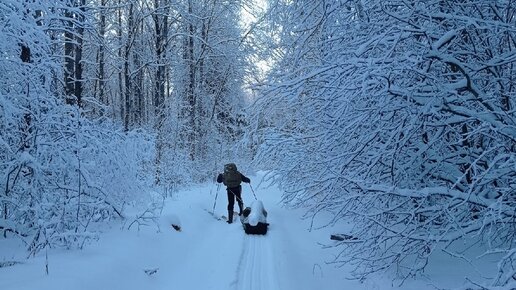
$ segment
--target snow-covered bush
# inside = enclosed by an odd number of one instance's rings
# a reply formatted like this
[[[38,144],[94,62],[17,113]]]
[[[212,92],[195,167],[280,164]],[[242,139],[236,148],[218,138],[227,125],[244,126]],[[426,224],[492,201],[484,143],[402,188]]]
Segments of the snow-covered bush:
[[[8,231],[15,233],[27,243],[30,251],[34,253],[46,246],[61,246],[68,247],[81,246],[85,239],[95,237],[88,231],[91,224],[108,220],[114,217],[123,217],[124,205],[145,199],[145,193],[151,185],[151,181],[145,169],[153,159],[154,144],[152,138],[142,133],[132,132],[126,134],[112,124],[99,124],[78,116],[78,110],[62,110],[63,104],[41,114],[41,119],[32,119],[31,126],[33,134],[28,134],[29,144],[22,150],[18,149],[19,143],[15,142],[5,144],[8,148],[1,157],[1,171],[5,173],[0,181],[3,190],[1,217],[10,226],[2,228],[4,234]],[[21,133],[16,129],[3,131],[14,136]]]

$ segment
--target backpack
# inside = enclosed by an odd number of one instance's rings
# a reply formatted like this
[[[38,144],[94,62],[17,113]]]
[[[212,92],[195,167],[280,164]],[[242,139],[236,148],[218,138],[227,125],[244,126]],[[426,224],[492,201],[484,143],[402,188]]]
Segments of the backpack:
[[[224,185],[225,185],[230,188],[238,187],[241,184],[242,180],[240,172],[239,173],[236,166],[233,162],[228,164],[224,165]]]

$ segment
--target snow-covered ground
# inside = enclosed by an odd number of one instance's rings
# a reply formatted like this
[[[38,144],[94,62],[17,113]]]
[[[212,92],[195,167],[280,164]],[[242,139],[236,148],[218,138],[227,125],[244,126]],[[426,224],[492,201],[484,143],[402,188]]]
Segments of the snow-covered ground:
[[[45,253],[25,261],[23,248],[12,241],[0,239],[0,262],[15,260],[24,262],[13,266],[0,268],[0,290],[31,289],[83,289],[87,290],[116,289],[218,289],[308,290],[319,289],[436,289],[423,280],[408,281],[400,287],[393,285],[387,274],[378,275],[361,282],[348,279],[346,267],[337,268],[329,262],[336,249],[323,249],[321,244],[330,244],[329,236],[332,229],[308,231],[307,222],[299,220],[303,211],[284,209],[279,202],[282,193],[275,187],[255,187],[256,194],[268,212],[269,231],[266,236],[246,236],[239,221],[230,225],[221,220],[217,220],[208,212],[212,209],[217,187],[211,184],[175,194],[172,199],[167,200],[160,223],[160,231],[155,226],[143,227],[140,231],[123,229],[117,225],[102,234],[101,239],[82,250],[51,250],[48,257],[49,275],[45,274]],[[441,271],[435,268],[435,275],[458,286],[465,274],[461,273],[457,277],[449,271],[454,265],[444,265]],[[226,214],[227,200],[225,190],[221,187],[218,196],[216,215]],[[243,200],[249,205],[254,198],[249,185],[243,184]],[[181,231],[174,230],[170,223],[181,224]],[[261,177],[253,177],[253,185],[257,184]],[[145,270],[155,270],[156,274],[148,275]]]

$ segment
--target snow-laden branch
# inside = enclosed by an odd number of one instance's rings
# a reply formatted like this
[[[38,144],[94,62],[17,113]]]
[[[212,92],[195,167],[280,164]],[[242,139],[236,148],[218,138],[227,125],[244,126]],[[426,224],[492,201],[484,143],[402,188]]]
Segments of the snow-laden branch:
[[[464,252],[451,257],[473,260],[468,251],[470,244],[479,245],[487,253],[495,249],[507,249],[508,258],[514,246],[516,155],[516,122],[514,96],[515,56],[514,43],[516,28],[510,7],[484,2],[461,3],[459,9],[441,1],[420,2],[403,1],[386,4],[379,1],[352,1],[347,10],[335,3],[322,9],[317,2],[297,1],[294,5],[279,6],[282,18],[276,24],[281,27],[281,56],[262,91],[262,97],[255,102],[253,133],[260,144],[256,159],[259,164],[274,170],[285,193],[282,200],[292,205],[307,208],[306,216],[315,226],[318,214],[333,215],[332,219],[321,227],[346,224],[349,232],[337,233],[351,238],[336,242],[337,264],[350,263],[356,266],[355,277],[362,278],[377,271],[392,270],[403,280],[423,272],[435,251]],[[497,272],[503,277],[494,286],[512,285],[514,279],[512,263],[501,262]],[[324,11],[324,22],[318,16]]]

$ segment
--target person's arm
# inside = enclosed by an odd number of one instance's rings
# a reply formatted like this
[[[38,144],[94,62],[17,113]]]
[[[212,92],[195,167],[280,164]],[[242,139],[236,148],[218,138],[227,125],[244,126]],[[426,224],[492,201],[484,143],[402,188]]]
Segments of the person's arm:
[[[249,183],[250,183],[250,179],[242,174],[241,175],[242,182]]]
[[[217,178],[217,183],[222,183],[224,180],[223,174],[219,174]]]

